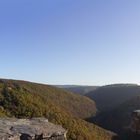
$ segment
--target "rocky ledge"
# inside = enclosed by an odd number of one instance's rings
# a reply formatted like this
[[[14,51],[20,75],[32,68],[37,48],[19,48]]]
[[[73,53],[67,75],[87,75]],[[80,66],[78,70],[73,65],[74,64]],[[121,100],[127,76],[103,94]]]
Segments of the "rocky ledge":
[[[139,134],[140,134],[140,110],[135,110],[134,112],[133,110],[132,116],[131,127],[131,131],[136,133]]]
[[[0,121],[0,140],[44,140],[66,140],[66,130],[61,127],[62,126],[51,124],[53,123],[48,122],[48,120],[44,118],[40,118],[26,119],[6,118],[1,118]]]

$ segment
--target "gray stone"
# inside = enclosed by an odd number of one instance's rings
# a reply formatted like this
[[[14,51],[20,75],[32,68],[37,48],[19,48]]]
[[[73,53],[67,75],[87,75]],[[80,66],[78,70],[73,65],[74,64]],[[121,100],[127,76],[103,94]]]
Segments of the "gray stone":
[[[131,127],[131,131],[135,133],[140,134],[140,110],[135,110],[134,112],[133,110],[132,116]]]
[[[28,120],[30,119],[25,119],[7,118],[1,118],[0,121],[0,140],[40,140],[44,139],[49,140],[66,140],[66,130],[61,127],[62,126],[51,124],[53,123],[48,122],[48,120],[44,118],[35,118]]]

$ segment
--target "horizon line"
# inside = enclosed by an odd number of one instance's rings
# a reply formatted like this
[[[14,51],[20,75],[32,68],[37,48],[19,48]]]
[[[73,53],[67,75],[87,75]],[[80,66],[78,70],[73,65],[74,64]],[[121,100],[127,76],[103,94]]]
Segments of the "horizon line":
[[[116,85],[138,85],[139,87],[139,84],[138,83],[124,82],[116,82],[115,84],[115,82],[108,84],[98,84],[100,85],[94,84],[96,85],[92,84],[78,84],[74,83],[76,84],[72,83],[74,84],[69,83],[68,85],[68,83],[64,84],[55,84],[51,83],[53,84],[46,82],[48,81],[45,82],[41,81],[43,82],[39,81],[32,80],[22,79],[8,78],[0,78],[0,80],[9,80],[18,81],[29,82],[39,84],[43,84],[53,86],[101,86]]]

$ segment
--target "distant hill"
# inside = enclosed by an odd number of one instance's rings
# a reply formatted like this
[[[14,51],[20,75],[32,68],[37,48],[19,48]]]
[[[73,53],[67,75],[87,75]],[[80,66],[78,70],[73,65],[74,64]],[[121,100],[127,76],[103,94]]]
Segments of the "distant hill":
[[[86,94],[86,96],[92,99],[96,102],[97,107],[100,112],[103,112],[111,110],[115,108],[126,101],[131,99],[139,95],[140,95],[140,86],[133,84],[116,84],[114,85],[110,85],[97,88],[97,89]]]
[[[75,94],[72,93],[52,86],[34,83],[23,81],[9,80],[1,79],[0,82],[0,116],[3,117],[7,117],[5,116],[11,117],[26,118],[39,117],[43,117],[43,116],[49,119],[49,121],[58,124],[62,125],[68,132],[67,134],[68,140],[111,140],[114,134],[93,124],[87,122],[81,119],[89,117],[95,114],[96,112],[96,107],[94,101],[93,101],[86,97]]]
[[[82,95],[84,95],[91,91],[93,91],[99,87],[100,86],[83,86],[69,85],[57,85],[57,87],[62,88],[68,91]]]

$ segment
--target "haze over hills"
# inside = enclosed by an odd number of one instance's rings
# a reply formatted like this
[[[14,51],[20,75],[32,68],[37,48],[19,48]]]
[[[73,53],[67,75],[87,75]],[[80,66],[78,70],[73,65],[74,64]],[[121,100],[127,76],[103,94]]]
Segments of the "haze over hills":
[[[67,135],[68,140],[110,140],[114,137],[114,133],[113,133],[88,122],[84,121],[83,118],[86,118],[96,114],[96,109],[95,102],[86,97],[74,94],[71,92],[66,91],[52,86],[34,83],[23,81],[9,80],[1,79],[0,82],[0,116],[3,117],[9,116],[10,117],[26,118],[37,117],[43,117],[41,116],[48,118],[51,122],[62,125],[68,132]]]
[[[79,95],[84,95],[91,91],[93,91],[99,87],[100,86],[88,86],[74,85],[57,85],[56,87],[62,88],[68,91],[70,91],[74,93],[81,94]]]

